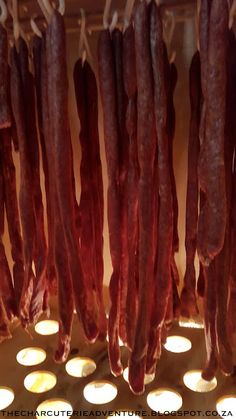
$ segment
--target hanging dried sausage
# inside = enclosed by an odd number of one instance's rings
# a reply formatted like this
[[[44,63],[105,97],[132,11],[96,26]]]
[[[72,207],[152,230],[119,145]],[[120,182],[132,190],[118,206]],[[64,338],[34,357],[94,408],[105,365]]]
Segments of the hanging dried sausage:
[[[119,185],[119,170],[118,123],[116,109],[115,73],[112,49],[112,41],[110,35],[109,30],[103,30],[99,36],[98,51],[99,77],[103,111],[104,119],[104,131],[106,155],[108,175],[108,220],[110,249],[113,271],[109,287],[111,303],[108,326],[108,334],[109,344],[108,346],[111,370],[114,375],[120,375],[122,372],[122,367],[120,359],[119,336],[119,318],[120,296],[120,277],[121,247],[120,228],[121,230],[121,215]]]
[[[9,104],[9,89],[8,66],[8,43],[7,32],[0,22],[0,129],[9,127],[11,124],[11,112]]]
[[[197,244],[197,232],[198,210],[199,185],[198,182],[198,159],[200,147],[199,136],[200,115],[201,105],[201,89],[200,66],[200,59],[199,52],[196,52],[193,57],[190,69],[190,92],[191,114],[189,139],[188,152],[188,178],[186,204],[186,234],[185,238],[186,256],[186,269],[184,279],[184,287],[181,296],[181,314],[185,317],[193,317],[198,314],[198,310],[195,291],[196,285],[196,275],[194,263]]]

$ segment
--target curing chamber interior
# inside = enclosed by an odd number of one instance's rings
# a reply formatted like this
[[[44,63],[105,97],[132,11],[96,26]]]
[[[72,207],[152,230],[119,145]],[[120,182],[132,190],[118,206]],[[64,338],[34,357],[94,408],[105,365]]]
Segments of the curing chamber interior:
[[[0,413],[4,415],[43,417],[86,416],[143,418],[162,414],[187,417],[224,416],[236,418],[235,339],[236,325],[235,216],[236,195],[235,182],[236,42],[234,32],[235,1],[201,0],[124,1],[112,0],[82,1],[0,0],[0,250]]]

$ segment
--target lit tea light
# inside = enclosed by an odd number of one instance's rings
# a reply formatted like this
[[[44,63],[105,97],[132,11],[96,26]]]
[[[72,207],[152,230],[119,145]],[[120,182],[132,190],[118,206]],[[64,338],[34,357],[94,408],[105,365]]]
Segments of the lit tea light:
[[[115,412],[114,411],[114,415],[106,417],[108,418],[106,419],[111,419],[115,417],[117,412],[119,416],[121,416],[123,418],[141,419],[142,419],[142,417],[137,415],[136,415],[134,411],[126,410],[118,410]],[[120,415],[119,414],[120,412]]]
[[[189,371],[184,375],[183,379],[185,386],[189,388],[191,390],[197,392],[209,392],[214,390],[217,386],[217,379],[214,377],[211,381],[207,381],[202,378],[201,375],[201,370],[191,370],[193,371]]]
[[[191,320],[187,320],[181,319],[183,320],[179,320],[179,326],[182,327],[187,328],[204,329],[204,324],[201,322],[196,322]]]
[[[17,362],[22,365],[25,366],[34,366],[39,364],[45,361],[46,357],[46,353],[43,349],[34,347],[28,347],[30,348],[25,348],[18,352],[16,358]]]
[[[0,390],[0,410],[2,410],[6,408],[11,405],[14,399],[14,394],[13,390],[7,387],[2,387],[1,385]]]
[[[43,416],[45,416],[45,411],[47,417],[47,412],[51,412],[50,413],[50,418],[57,418],[61,419],[63,418],[72,416],[73,412],[73,408],[69,402],[63,399],[51,399],[43,401],[39,406],[38,406],[36,410],[38,414],[36,417],[38,418],[36,419],[42,419]],[[53,414],[51,414],[52,411]]]
[[[84,357],[75,357],[67,362],[65,368],[68,374],[73,377],[86,377],[92,374],[96,369],[96,364],[92,359]]]
[[[155,374],[145,374],[144,384],[147,385],[151,383],[155,378]],[[126,368],[125,368],[123,372],[123,376],[124,380],[128,383],[128,377],[129,371],[128,367]]]
[[[191,341],[188,339],[182,336],[168,336],[167,339],[166,343],[164,345],[165,349],[171,352],[176,353],[181,353],[189,351],[192,347]]]
[[[115,399],[117,395],[117,387],[113,384],[108,381],[101,380],[103,381],[94,381],[85,386],[83,393],[85,398],[89,403],[96,404],[103,404],[108,403]]]
[[[224,412],[227,412],[228,417],[235,418],[236,418],[236,396],[234,395],[230,395],[222,397],[217,401],[216,405],[216,409],[218,413],[221,417],[225,417],[226,413]]]
[[[52,335],[58,333],[59,329],[59,324],[57,321],[53,320],[45,320],[38,322],[35,326],[35,330],[38,334],[43,335]]]
[[[52,373],[48,371],[34,371],[26,376],[24,380],[24,385],[27,390],[34,393],[42,393],[51,390],[56,384],[57,380],[55,374]]]
[[[178,411],[181,407],[183,402],[182,399],[181,395],[179,393],[172,390],[163,388],[159,388],[150,392],[147,397],[147,403],[150,408],[154,411],[158,412],[163,413],[167,411]]]

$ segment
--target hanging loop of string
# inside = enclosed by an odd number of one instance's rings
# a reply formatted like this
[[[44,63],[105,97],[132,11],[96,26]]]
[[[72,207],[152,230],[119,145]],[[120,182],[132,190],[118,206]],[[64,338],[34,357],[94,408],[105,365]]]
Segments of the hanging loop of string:
[[[111,4],[111,0],[106,0],[104,9],[103,18],[103,23],[104,29],[108,29],[109,28],[109,24],[108,20]]]
[[[18,40],[20,36],[20,27],[18,17],[18,4],[17,0],[13,0],[12,4],[13,20],[13,26],[14,36],[15,40]]]
[[[115,28],[117,24],[118,20],[118,13],[116,10],[113,14],[112,20],[109,28],[110,32],[112,32]]]
[[[37,0],[41,10],[47,22],[48,24],[53,13],[54,9],[49,0]],[[65,11],[65,0],[59,0],[58,12],[62,15],[64,15]]]
[[[43,0],[37,0],[40,8],[47,22],[48,23],[50,19],[50,15],[44,5]]]
[[[127,0],[124,12],[124,21],[123,32],[125,31],[128,26],[130,21],[135,0]]]
[[[84,42],[87,55],[91,63],[93,60],[91,50],[89,44],[86,33],[86,31],[85,29],[84,36]]]
[[[170,48],[173,37],[174,32],[176,24],[175,16],[173,12],[167,11],[166,12],[166,18],[164,21],[164,37],[170,57],[170,61],[173,62],[176,56],[176,51],[172,51],[170,54]]]
[[[42,33],[36,23],[34,18],[32,17],[31,16],[30,22],[31,28],[35,35],[36,35],[41,38],[42,38]]]
[[[81,8],[80,10],[81,16],[80,36],[79,41],[79,56],[81,56],[84,44],[84,40],[85,26],[86,21],[85,20],[85,13],[84,9]]]
[[[21,36],[28,45],[29,39],[24,31],[20,25],[18,18],[18,5],[17,0],[12,0],[12,2],[11,4],[9,0],[7,5],[10,16],[11,15],[13,22],[13,34],[16,44],[19,38]]]
[[[62,16],[65,14],[65,0],[59,0],[59,4],[58,11]]]
[[[86,18],[84,9],[82,9],[80,10],[81,14],[81,18],[80,23],[81,27],[80,29],[79,48],[79,57],[82,57],[82,62],[84,63],[86,59],[87,56],[91,62],[92,60],[92,56],[87,37],[86,30]]]
[[[201,4],[201,0],[197,0],[197,6],[195,16],[195,25],[196,41],[198,51],[200,51],[200,47],[199,32],[199,22],[200,12]]]
[[[5,25],[5,23],[7,19],[8,14],[7,9],[7,7],[4,1],[5,0],[0,0],[0,8],[1,12],[0,17],[0,22],[4,27]]]
[[[53,13],[53,8],[49,0],[42,0],[44,7],[44,9],[48,12],[46,13],[50,16],[48,17],[51,17]]]

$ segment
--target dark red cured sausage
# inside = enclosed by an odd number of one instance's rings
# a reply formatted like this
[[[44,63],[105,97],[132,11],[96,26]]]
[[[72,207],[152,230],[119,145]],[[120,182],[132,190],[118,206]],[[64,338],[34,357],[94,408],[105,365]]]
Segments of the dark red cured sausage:
[[[100,328],[99,339],[104,339],[106,332],[106,322],[103,298],[103,278],[104,274],[103,253],[103,237],[104,215],[104,196],[103,187],[102,168],[100,156],[98,124],[98,95],[96,79],[93,71],[88,62],[85,62],[86,79],[88,103],[88,108],[90,111],[88,114],[88,127],[91,146],[91,165],[93,174],[91,178],[93,194],[94,233],[95,235],[95,251],[96,269],[95,269],[97,281],[96,281],[98,293],[100,320]]]
[[[123,68],[124,86],[126,94],[128,98],[128,105],[126,113],[126,127],[129,137],[129,144],[128,155],[129,159],[127,179],[127,193],[128,199],[127,206],[128,252],[128,279],[126,305],[126,322],[127,344],[130,349],[133,347],[135,330],[137,317],[138,295],[138,280],[137,276],[138,254],[138,187],[139,173],[137,149],[137,129],[136,125],[137,119],[137,90],[136,67],[134,29],[131,23],[123,35]]]
[[[50,182],[50,176],[49,171],[51,165],[47,163],[52,161],[52,156],[50,153],[50,149],[46,147],[50,140],[49,127],[49,118],[48,97],[47,74],[46,44],[45,36],[43,37],[41,47],[41,67],[40,88],[41,92],[38,97],[41,98],[42,104],[41,108],[42,112],[42,133],[45,138],[49,138],[48,142],[44,141],[45,147],[45,155],[43,159],[45,179],[45,187],[47,199],[47,219],[48,241],[48,246],[47,267],[46,269],[47,273],[48,287],[50,294],[55,294],[57,287],[57,280],[56,276],[53,246],[53,235],[54,237],[53,228],[53,222],[54,218],[53,211],[53,204],[54,200],[53,198],[54,194],[53,189],[53,174],[51,177],[51,185]],[[43,152],[43,146],[42,148],[42,154]]]
[[[216,265],[217,275],[215,279],[217,283],[217,301],[216,324],[216,350],[219,366],[221,370],[224,374],[228,375],[232,374],[233,370],[233,356],[231,344],[229,336],[228,308],[229,286],[230,264],[230,235],[229,226],[227,225],[225,240],[224,246],[221,252],[216,259]]]
[[[56,217],[54,235],[55,233],[55,262],[58,279],[58,301],[60,317],[58,341],[58,347],[54,356],[55,361],[59,363],[65,362],[70,352],[70,345],[72,328],[74,304],[72,281],[69,269],[67,253],[65,242],[64,232],[62,226],[61,221],[58,216],[54,213]],[[55,205],[58,211],[58,206]]]
[[[0,22],[0,128],[8,128],[11,124],[11,112],[9,104],[9,99],[8,95],[9,89],[8,66],[8,41],[7,32]]]
[[[169,295],[168,302],[168,306],[165,319],[165,325],[168,330],[171,326],[174,320],[178,320],[178,319],[180,315],[180,309],[181,305],[177,286],[176,275],[173,270],[172,265],[171,268],[171,275],[172,283]]]
[[[177,284],[174,273],[172,268],[172,281],[173,299],[173,319],[178,319],[180,315],[181,305],[181,303],[178,291]]]
[[[128,278],[128,247],[127,218],[128,215],[127,210],[127,185],[128,157],[128,136],[126,128],[125,119],[127,104],[127,99],[124,88],[123,71],[123,33],[118,29],[114,29],[111,35],[112,39],[113,52],[115,65],[116,102],[117,106],[118,132],[119,138],[119,176],[120,178],[119,183],[121,214],[121,264],[120,287],[120,308],[119,331],[119,335],[122,341],[126,344],[126,302]]]
[[[207,74],[207,81],[203,80],[207,85],[205,101],[206,101],[206,113],[204,146],[199,164],[199,176],[201,188],[205,191],[206,196],[205,213],[206,217],[205,227],[202,231],[201,244],[199,248],[199,256],[202,262],[207,265],[219,253],[223,246],[226,224],[226,193],[225,189],[224,142],[225,110],[226,76],[226,40],[228,21],[228,6],[227,1],[220,2],[213,0],[211,5],[209,29],[208,61]]]
[[[164,43],[162,37],[162,22],[159,8],[153,2],[151,5],[151,29],[150,33],[151,39],[151,43],[152,63],[154,79],[155,119],[158,142],[158,165],[159,187],[159,201],[157,259],[156,284],[154,294],[151,324],[151,331],[148,355],[147,368],[147,373],[154,373],[156,368],[156,363],[160,356],[161,348],[162,335],[165,319],[167,319],[168,302],[170,308],[172,304],[170,304],[173,297],[171,288],[172,286],[172,278],[171,267],[173,252],[173,205],[169,148],[169,139],[167,133],[168,91],[168,80],[166,72],[166,68],[167,60],[164,53]]]
[[[167,133],[169,140],[169,162],[171,182],[172,188],[173,210],[173,251],[178,253],[179,247],[178,222],[178,204],[176,186],[174,171],[173,162],[173,145],[175,130],[175,119],[174,96],[174,92],[176,85],[178,76],[177,69],[174,63],[169,64],[167,53],[165,51],[165,57],[167,60],[166,66],[167,64],[170,70],[166,72],[170,74],[167,81],[168,85],[167,87],[168,89],[168,102],[167,125]],[[166,51],[166,49],[163,50]]]
[[[49,115],[52,122],[52,128],[51,145],[55,171],[55,190],[58,200],[59,211],[65,236],[67,251],[73,286],[76,310],[81,319],[86,336],[90,341],[94,341],[98,334],[98,314],[93,291],[84,281],[81,265],[75,222],[75,207],[73,177],[73,167],[72,152],[68,114],[68,86],[66,60],[66,46],[64,20],[60,14],[55,11],[51,18],[48,31],[50,38],[50,46],[47,52],[49,60],[48,73],[49,77],[48,81]]]
[[[199,20],[199,36],[200,50],[201,72],[201,81],[202,91],[204,99],[206,99],[208,72],[208,50],[209,44],[208,46],[209,38],[209,21],[210,11],[212,0],[202,0],[201,3],[200,13]]]
[[[2,301],[1,297],[0,299],[0,343],[4,341],[5,339],[9,339],[12,337],[9,329],[8,322],[6,318],[6,316]]]
[[[231,339],[236,330],[235,312],[236,308],[236,260],[235,256],[236,246],[236,162],[234,157],[233,173],[232,176],[232,186],[231,207],[230,218],[231,234],[230,243],[231,253],[230,270],[230,274],[229,293],[230,291],[229,302],[228,317]],[[235,119],[234,114],[236,107],[235,90],[236,92],[236,76],[235,72],[236,64],[235,62],[236,58],[236,40],[231,31],[230,36],[230,41],[228,55],[228,66],[229,70],[228,75],[228,80],[231,80],[228,83],[228,124],[229,122],[227,133],[229,137],[230,144],[234,146],[234,153],[236,144],[235,142],[236,136],[236,123]]]
[[[0,145],[2,165],[2,169],[4,188],[4,200],[9,234],[11,246],[11,251],[13,263],[13,271],[14,289],[16,300],[17,310],[19,310],[19,306],[24,280],[24,267],[23,246],[21,234],[18,206],[16,184],[16,177],[15,168],[12,155],[11,133],[10,129],[5,129],[1,131],[1,140]]]
[[[188,178],[186,204],[186,226],[185,230],[186,268],[184,279],[184,287],[181,296],[181,315],[188,318],[198,315],[198,310],[195,291],[196,287],[196,275],[194,263],[197,244],[197,232],[199,188],[198,179],[198,159],[200,147],[199,133],[201,102],[201,93],[200,58],[199,52],[196,52],[193,57],[190,68],[190,93],[191,113],[189,139],[188,152]]]
[[[206,346],[206,350],[207,356],[206,363],[203,369],[202,376],[204,379],[209,381],[213,379],[215,375],[217,368],[218,364],[216,354],[216,331],[215,327],[216,311],[217,302],[216,301],[216,264],[213,260],[209,267],[204,267],[205,282],[204,305],[204,329]]]
[[[154,78],[155,106],[155,117],[158,142],[158,159],[159,181],[159,194],[160,198],[159,209],[158,238],[157,282],[157,287],[156,294],[159,303],[155,305],[153,313],[153,320],[156,327],[161,327],[163,323],[165,316],[169,291],[171,284],[171,261],[173,237],[173,206],[170,174],[169,159],[169,152],[168,139],[166,130],[167,108],[167,94],[165,86],[165,81],[162,32],[162,23],[159,9],[153,2],[151,12],[151,40],[152,62]]]
[[[149,21],[150,17],[150,7],[144,2],[139,2],[135,11],[134,22],[136,57],[137,97],[137,135],[138,157],[140,170],[139,185],[139,276],[139,298],[138,315],[135,334],[134,344],[129,363],[129,384],[132,391],[136,394],[144,393],[144,382],[149,336],[151,309],[150,300],[152,296],[151,291],[151,285],[153,282],[154,269],[153,262],[153,232],[154,208],[153,181],[154,183],[154,162],[156,154],[156,142],[155,127],[153,105],[153,86],[152,67],[150,51]]]
[[[2,151],[1,149],[0,160],[0,233],[1,237],[3,236],[4,232],[4,227],[5,223],[4,216],[4,189],[3,170],[2,155]],[[0,133],[0,139],[2,142],[2,136]]]
[[[234,158],[235,138],[236,131],[235,114],[235,86],[236,88],[235,76],[236,44],[233,32],[228,32],[228,39],[227,64],[227,78],[226,101],[226,114],[224,154],[225,163],[226,183],[227,209],[227,219],[225,239],[224,245],[222,251],[216,259],[217,267],[217,305],[216,330],[217,354],[219,365],[223,373],[229,376],[233,371],[233,356],[231,344],[229,337],[229,323],[228,310],[230,270],[231,248],[231,234],[232,228],[231,223],[231,214],[233,183],[232,170]]]
[[[199,176],[200,196],[200,208],[198,224],[197,245],[198,255],[205,252],[206,243],[204,239],[204,232],[206,220],[206,212],[205,187],[201,182],[200,171],[200,166],[203,166],[205,163],[205,140],[206,106],[207,87],[208,67],[208,53],[209,31],[209,20],[210,12],[211,0],[202,0],[201,4],[199,20],[199,38],[200,50],[201,72],[202,101],[202,105],[200,125],[199,130],[200,144],[201,144],[200,148],[199,163],[198,172]]]
[[[6,313],[8,320],[12,320],[17,314],[15,297],[13,285],[10,271],[8,263],[5,252],[4,246],[1,238],[0,243],[0,273],[1,277],[0,290],[0,296],[2,300]]]
[[[28,49],[24,40],[20,37],[19,42],[19,57],[18,55],[23,91],[23,97],[25,113],[24,112],[27,146],[26,144],[27,149],[31,173],[30,173],[32,185],[32,195],[36,230],[35,233],[35,247],[33,256],[36,276],[34,283],[34,288],[30,308],[30,321],[35,323],[43,310],[43,297],[45,292],[46,282],[45,272],[46,268],[46,259],[47,251],[44,227],[44,212],[40,182],[39,151],[38,136],[36,124],[35,92],[33,76],[29,71]]]
[[[199,260],[199,273],[197,283],[197,292],[199,296],[200,297],[204,297],[205,287],[205,283],[204,268],[201,262]]]
[[[74,69],[74,83],[77,102],[77,107],[81,125],[80,138],[82,153],[82,157],[80,170],[81,184],[80,213],[80,234],[81,254],[83,262],[83,270],[86,282],[90,281],[94,290],[97,290],[96,298],[99,310],[100,323],[99,328],[100,339],[106,338],[106,319],[102,293],[103,285],[103,212],[104,208],[103,199],[103,189],[98,130],[97,123],[98,111],[96,78],[87,60],[83,64],[80,58],[76,63]]]
[[[0,301],[1,299],[6,313],[7,319],[11,321],[13,317],[17,314],[15,298],[14,290],[11,275],[6,256],[4,246],[2,241],[2,237],[4,233],[4,222],[3,224],[4,216],[4,205],[1,205],[0,210],[1,211],[0,216],[1,223],[0,228],[1,226],[0,237],[0,275],[1,279],[0,284]],[[4,202],[4,189],[3,176],[2,159],[2,155],[0,157],[0,196],[2,199],[3,204]],[[2,141],[2,137],[0,133],[0,141]],[[1,155],[2,153],[2,148],[1,150]]]
[[[27,145],[26,130],[23,111],[24,109],[24,105],[22,95],[22,84],[18,62],[16,49],[12,47],[10,56],[11,62],[11,100],[14,118],[16,123],[18,140],[19,142],[20,168],[20,186],[19,201],[20,215],[22,230],[24,261],[25,272],[24,283],[20,304],[20,314],[24,327],[29,323],[29,312],[31,299],[33,291],[33,287],[34,277],[32,271],[32,265],[35,246],[35,228],[34,207],[32,195],[32,187],[31,170],[29,162],[29,158]]]
[[[198,294],[200,297],[204,297],[205,287],[205,276],[204,267],[201,261],[199,259],[199,274],[197,284],[197,290]],[[199,204],[200,212],[199,210],[198,229],[198,236],[200,231],[200,229],[204,228],[204,218],[201,216],[204,215],[205,199],[205,195],[203,191],[200,188],[199,195]],[[199,243],[198,241],[199,235],[197,238],[197,248]],[[203,213],[202,215],[202,211],[203,209]]]
[[[53,268],[53,276],[48,278],[54,282],[54,274],[58,283],[58,303],[59,307],[60,323],[58,341],[58,347],[55,353],[54,358],[56,362],[64,362],[68,356],[70,348],[71,332],[73,316],[73,309],[74,305],[72,284],[68,261],[68,257],[63,228],[60,217],[55,181],[55,170],[54,161],[51,144],[52,128],[49,117],[50,111],[49,107],[50,103],[49,98],[51,85],[50,80],[50,73],[48,73],[49,64],[47,59],[51,56],[45,53],[50,51],[50,31],[48,28],[47,37],[47,51],[46,48],[46,42],[43,38],[41,54],[41,86],[42,108],[42,124],[45,141],[45,147],[46,159],[50,164],[48,170],[49,202],[50,207],[48,224],[50,243],[50,255],[52,258],[51,265]],[[49,286],[53,286],[52,282],[50,282]]]
[[[43,127],[43,115],[42,92],[42,78],[43,56],[44,52],[43,51],[45,39],[34,35],[32,42],[33,56],[35,89],[36,93],[37,105],[37,119],[39,131],[39,137],[41,148],[42,159],[44,176],[44,181],[46,197],[46,206],[48,229],[48,243],[51,242],[49,222],[50,218],[50,208],[49,183],[48,164],[46,154],[45,139]],[[55,269],[51,256],[51,248],[49,251],[49,245],[47,250],[46,273],[46,281],[47,281],[45,293],[45,299],[49,292],[53,293],[55,286]]]
[[[232,197],[231,204],[231,248],[230,275],[230,283],[229,285],[230,289],[229,308],[228,312],[230,335],[231,333],[231,339],[233,339],[233,335],[236,331],[235,311],[236,309],[236,260],[235,256],[236,246],[236,173],[235,164],[234,162],[233,179]]]
[[[119,317],[120,295],[120,277],[121,245],[120,233],[121,225],[121,214],[119,188],[119,169],[118,124],[116,110],[116,93],[115,89],[114,64],[112,49],[112,43],[109,30],[105,30],[100,33],[98,48],[99,79],[104,119],[104,131],[106,155],[109,185],[108,186],[108,220],[110,249],[113,271],[109,287],[111,303],[108,326],[108,331],[109,345],[108,345],[111,370],[114,375],[120,375],[122,372],[122,367],[120,359],[119,336]]]
[[[32,40],[33,61],[34,67],[34,74],[35,84],[37,103],[37,114],[40,133],[40,138],[41,146],[45,151],[45,147],[42,129],[43,120],[42,119],[42,95],[41,88],[42,66],[42,53],[43,43],[45,42],[43,38],[38,36],[34,36]],[[44,153],[42,157],[43,159],[43,165],[45,156]]]

